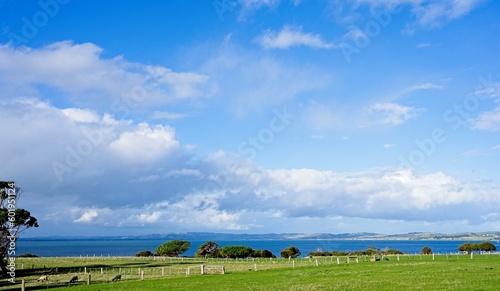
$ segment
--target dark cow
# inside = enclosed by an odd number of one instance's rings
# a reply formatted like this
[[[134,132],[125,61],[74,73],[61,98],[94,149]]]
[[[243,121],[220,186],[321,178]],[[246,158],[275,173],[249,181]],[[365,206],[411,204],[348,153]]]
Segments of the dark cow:
[[[113,282],[121,280],[121,274],[117,274],[112,280]]]
[[[68,285],[75,284],[78,282],[78,276],[74,276],[69,280]]]

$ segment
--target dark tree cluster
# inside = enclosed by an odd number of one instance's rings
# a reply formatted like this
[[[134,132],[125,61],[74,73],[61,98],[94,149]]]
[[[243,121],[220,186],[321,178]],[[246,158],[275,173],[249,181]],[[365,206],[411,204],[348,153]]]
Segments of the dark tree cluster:
[[[246,246],[227,246],[221,247],[216,243],[212,241],[208,241],[200,245],[195,254],[195,257],[202,258],[273,258],[277,257],[273,253],[266,249],[262,250],[253,249]],[[162,244],[156,249],[155,254],[147,250],[138,252],[135,256],[143,256],[147,257],[156,255],[157,256],[167,256],[176,257],[187,251],[191,245],[189,241],[179,240],[172,240]]]
[[[476,243],[470,243],[468,242],[461,245],[458,248],[459,251],[466,252],[469,254],[473,252],[474,251],[484,251],[488,252],[496,250],[496,246],[492,243],[488,241],[484,241],[486,242]]]
[[[323,251],[317,251],[308,253],[309,258],[310,257],[323,256],[345,256],[349,255],[354,256],[361,256],[386,255],[390,255],[403,254],[401,251],[393,249],[388,249],[380,250],[379,248],[375,247],[368,247],[366,250],[360,251],[345,252],[339,251],[335,251],[335,250],[331,252]]]

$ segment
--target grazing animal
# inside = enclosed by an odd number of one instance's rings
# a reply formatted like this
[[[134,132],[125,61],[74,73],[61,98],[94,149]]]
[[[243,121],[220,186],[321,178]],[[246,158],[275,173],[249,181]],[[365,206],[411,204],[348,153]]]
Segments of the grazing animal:
[[[77,283],[78,281],[78,276],[74,276],[69,280],[68,284]]]
[[[46,274],[45,276],[41,276],[41,277],[37,279],[37,282],[44,281],[48,281],[48,277]]]
[[[121,274],[119,274],[115,275],[115,276],[112,280],[113,282],[121,280]]]

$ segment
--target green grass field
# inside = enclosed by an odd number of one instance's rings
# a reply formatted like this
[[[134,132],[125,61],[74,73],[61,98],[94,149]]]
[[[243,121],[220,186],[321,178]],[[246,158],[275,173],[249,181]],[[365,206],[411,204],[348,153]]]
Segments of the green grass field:
[[[500,286],[500,254],[471,256],[465,255],[436,255],[434,260],[429,256],[400,256],[399,262],[396,256],[389,257],[388,261],[369,262],[369,257],[359,257],[359,264],[351,260],[348,265],[345,257],[339,258],[341,264],[337,264],[337,259],[328,257],[315,259],[298,259],[294,261],[286,259],[226,260],[166,259],[156,260],[140,258],[19,258],[17,264],[23,267],[15,285],[2,281],[1,290],[20,290],[20,280],[24,279],[28,290],[55,288],[51,290],[67,289],[67,280],[73,275],[78,275],[80,280],[71,290],[255,290],[432,290],[498,290]],[[191,266],[224,266],[226,274],[201,275],[198,267],[191,268],[191,274],[186,277],[186,267]],[[58,267],[58,274],[50,275],[49,282],[36,282],[36,279],[48,269]],[[122,282],[110,282],[111,278],[120,271],[122,275]],[[92,285],[85,285],[89,273],[92,277]],[[144,272],[144,281],[141,280],[140,272]]]

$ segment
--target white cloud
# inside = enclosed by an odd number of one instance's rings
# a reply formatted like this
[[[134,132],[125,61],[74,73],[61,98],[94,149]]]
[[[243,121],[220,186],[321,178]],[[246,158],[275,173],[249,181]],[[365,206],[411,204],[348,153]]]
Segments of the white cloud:
[[[479,149],[477,147],[476,149],[472,149],[461,153],[462,156],[467,157],[472,157],[484,155],[487,155],[487,153],[485,153]]]
[[[466,16],[475,8],[485,1],[483,0],[438,0],[434,1],[412,0],[353,0],[349,1],[334,1],[331,8],[335,17],[343,22],[353,22],[359,19],[360,15],[356,12],[366,4],[372,11],[381,12],[382,9],[395,14],[399,13],[401,8],[409,7],[411,13],[417,21],[418,25],[426,27],[436,27],[458,18]]]
[[[334,44],[330,43],[324,41],[319,34],[309,33],[302,32],[302,28],[300,27],[284,26],[279,32],[267,31],[261,36],[257,40],[264,48],[271,49],[287,49],[294,46],[305,46],[317,49],[326,49],[334,47]]]
[[[85,104],[102,103],[116,111],[124,111],[123,106],[129,111],[135,108],[155,104],[165,104],[187,99],[208,97],[217,89],[207,76],[192,72],[174,72],[167,68],[127,62],[123,57],[106,58],[102,57],[103,49],[92,43],[75,44],[69,41],[61,41],[39,48],[33,48],[23,47],[17,48],[10,45],[0,45],[0,88],[7,88],[11,94],[19,95],[29,93],[32,97],[35,93],[39,94],[44,85],[71,98],[76,98]]]
[[[390,143],[387,143],[383,145],[384,149],[385,147],[386,149],[395,147],[397,144],[392,143],[388,144]]]
[[[89,223],[99,216],[97,210],[88,210],[84,212],[78,219],[74,220],[74,222],[79,223]]]
[[[169,127],[160,125],[151,126],[145,123],[141,123],[135,130],[121,133],[118,139],[110,143],[109,148],[131,163],[148,164],[156,161],[168,156],[178,149],[179,149],[179,143],[175,138],[175,133],[173,129]]]
[[[149,223],[154,223],[158,221],[161,217],[163,213],[159,211],[155,211],[152,213],[142,213],[137,216],[137,220],[140,222]]]
[[[405,106],[394,103],[376,103],[369,107],[368,111],[371,116],[375,119],[375,124],[391,125],[394,126],[400,125],[407,121],[415,118],[423,112],[423,110],[412,107]]]
[[[64,115],[70,119],[76,122],[87,123],[95,123],[100,121],[100,117],[96,112],[92,110],[88,110],[77,108],[69,108],[61,110]]]
[[[482,0],[442,0],[428,3],[419,3],[415,6],[415,1],[409,1],[413,6],[412,11],[417,18],[420,24],[424,26],[438,26],[445,22],[465,16],[477,6],[484,1]]]
[[[471,120],[471,121],[473,128],[480,130],[491,131],[499,131],[500,129],[500,107],[496,107],[493,111],[489,111],[481,113],[479,116],[474,119]]]
[[[422,90],[433,89],[442,89],[443,87],[443,85],[436,84],[432,83],[422,83],[424,84],[420,84],[413,86],[412,85],[409,89],[408,87],[408,91]]]
[[[183,119],[187,117],[189,117],[189,115],[181,113],[172,112],[168,112],[154,111],[151,117],[153,119],[168,119],[170,120]]]

